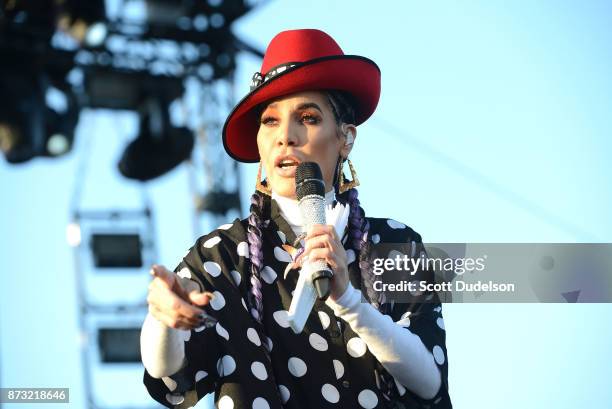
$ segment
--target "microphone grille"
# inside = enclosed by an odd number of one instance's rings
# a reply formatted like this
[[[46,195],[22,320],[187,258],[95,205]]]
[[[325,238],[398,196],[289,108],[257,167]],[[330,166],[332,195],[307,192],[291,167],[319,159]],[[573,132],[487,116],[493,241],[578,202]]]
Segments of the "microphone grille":
[[[296,196],[298,200],[301,200],[304,196],[311,195],[325,196],[324,188],[324,184],[321,170],[318,164],[314,162],[303,162],[298,165],[295,173],[296,189]]]

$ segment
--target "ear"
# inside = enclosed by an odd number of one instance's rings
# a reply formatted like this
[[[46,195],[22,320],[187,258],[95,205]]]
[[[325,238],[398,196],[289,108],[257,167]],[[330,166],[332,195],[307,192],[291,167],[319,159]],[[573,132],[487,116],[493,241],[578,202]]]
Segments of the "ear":
[[[346,159],[349,155],[353,147],[357,134],[356,126],[352,124],[342,124],[341,128],[343,137],[345,142],[340,151],[341,156]]]

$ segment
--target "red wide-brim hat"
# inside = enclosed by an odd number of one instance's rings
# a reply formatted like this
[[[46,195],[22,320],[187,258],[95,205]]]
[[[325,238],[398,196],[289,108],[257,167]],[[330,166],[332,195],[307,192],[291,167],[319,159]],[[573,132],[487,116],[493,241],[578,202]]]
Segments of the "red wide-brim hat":
[[[298,92],[330,89],[344,91],[351,95],[355,103],[356,125],[363,123],[373,114],[379,101],[380,93],[380,68],[371,60],[362,56],[345,55],[334,39],[324,32],[316,29],[301,29],[284,31],[276,35],[267,47],[260,72],[254,74],[250,92],[235,106],[225,122],[222,133],[224,147],[230,156],[240,162],[259,162],[259,155],[256,139],[259,126],[255,108],[260,104],[278,97]]]

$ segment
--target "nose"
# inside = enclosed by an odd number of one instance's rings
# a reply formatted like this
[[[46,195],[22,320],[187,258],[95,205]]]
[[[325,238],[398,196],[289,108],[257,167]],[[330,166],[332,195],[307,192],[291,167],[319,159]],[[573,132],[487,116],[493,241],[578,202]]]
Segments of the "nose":
[[[292,121],[286,121],[283,125],[278,128],[277,138],[276,142],[278,146],[296,146],[298,142],[297,130],[294,124],[292,124]]]

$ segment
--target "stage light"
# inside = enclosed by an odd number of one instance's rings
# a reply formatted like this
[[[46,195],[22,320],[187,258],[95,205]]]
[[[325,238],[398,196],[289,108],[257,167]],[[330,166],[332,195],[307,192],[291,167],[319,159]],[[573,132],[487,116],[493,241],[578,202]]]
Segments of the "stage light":
[[[147,181],[160,176],[168,172],[190,157],[194,144],[194,135],[188,128],[177,128],[170,125],[168,107],[159,100],[155,100],[150,103],[145,113],[141,116],[139,136],[127,146],[118,164],[120,173],[127,178],[142,181]]]
[[[199,212],[209,212],[218,215],[224,215],[231,210],[240,210],[240,197],[238,192],[227,192],[219,190],[211,190],[202,197],[201,196],[195,206]]]
[[[103,44],[108,34],[108,30],[106,24],[98,22],[91,25],[88,30],[85,37],[85,43],[92,47],[97,47]]]
[[[153,94],[162,95],[164,99],[173,100],[181,96],[184,91],[182,80],[175,78],[163,76],[155,76],[143,72],[139,73],[116,69],[95,67],[88,67],[83,70],[85,95],[84,105],[94,108],[102,108],[124,110],[136,110],[140,108],[147,96]]]
[[[0,147],[7,161],[14,164],[25,162],[37,156],[58,156],[70,151],[79,114],[75,97],[67,86],[63,91],[51,85],[58,80],[45,72],[31,60],[31,55],[27,52],[4,49],[0,51],[0,59],[3,63],[0,67]],[[60,67],[54,67],[56,71],[61,71]]]
[[[142,245],[139,234],[118,234],[94,233],[91,238],[91,249],[93,253],[94,266],[102,268],[139,268],[143,266],[141,253]]]
[[[103,44],[107,34],[105,0],[90,0],[85,2],[77,0],[59,0],[56,2],[59,9],[59,16],[57,24],[58,28],[66,32],[81,44],[85,44],[91,47],[97,47]]]
[[[141,328],[98,328],[98,344],[101,361],[105,363],[141,363],[140,340]]]

